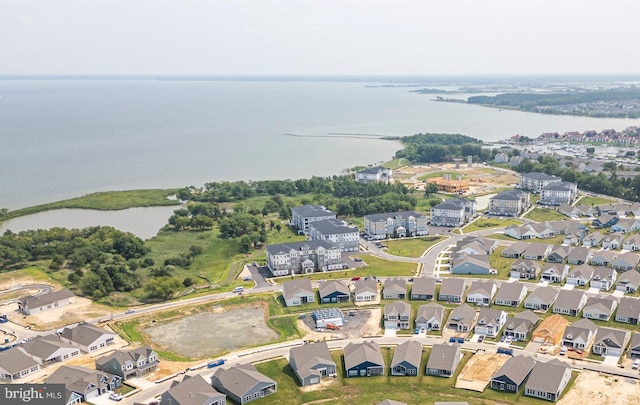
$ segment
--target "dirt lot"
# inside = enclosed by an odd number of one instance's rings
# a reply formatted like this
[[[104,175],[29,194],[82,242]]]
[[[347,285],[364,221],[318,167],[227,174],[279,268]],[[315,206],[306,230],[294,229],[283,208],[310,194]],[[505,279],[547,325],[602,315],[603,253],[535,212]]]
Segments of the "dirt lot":
[[[465,389],[482,392],[489,383],[493,375],[507,360],[510,356],[502,354],[492,353],[487,353],[483,351],[472,356],[463,369],[456,382],[455,387]]]
[[[640,385],[636,380],[608,375],[600,374],[596,372],[588,371],[582,371],[578,377],[573,387],[558,403],[558,405],[568,405],[594,403],[612,405],[625,405],[638,403],[638,398],[640,398]]]
[[[17,304],[10,304],[6,310],[11,321],[23,326],[29,326],[34,330],[49,330],[58,328],[84,320],[109,316],[110,312],[107,308],[94,303],[88,299],[80,297],[74,297],[75,302],[61,307],[49,310],[39,314],[31,315],[24,317],[17,312]]]
[[[357,315],[353,316],[345,315],[346,324],[337,331],[329,330],[326,329],[321,332],[317,330],[313,317],[309,314],[303,319],[298,319],[298,327],[305,332],[305,338],[312,340],[320,340],[331,337],[348,338],[356,338],[380,335],[381,331],[381,308],[374,308],[365,310],[357,309]]]

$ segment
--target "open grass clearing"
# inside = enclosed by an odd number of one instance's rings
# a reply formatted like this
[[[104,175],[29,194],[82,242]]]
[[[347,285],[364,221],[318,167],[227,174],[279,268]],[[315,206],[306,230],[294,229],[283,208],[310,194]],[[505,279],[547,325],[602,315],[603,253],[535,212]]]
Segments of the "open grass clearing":
[[[554,209],[548,208],[544,208],[536,207],[527,213],[524,217],[536,222],[541,222],[567,219],[567,217]]]
[[[515,219],[507,218],[509,219],[480,218],[470,224],[469,224],[462,228],[464,233],[468,233],[495,228],[506,227],[514,225],[521,225],[521,222]]]
[[[616,200],[611,198],[607,198],[598,196],[583,196],[577,203],[576,205],[583,205],[592,206],[604,204],[610,204],[615,203],[618,201]]]
[[[443,236],[428,236],[418,238],[402,239],[385,241],[388,253],[393,255],[405,257],[412,257],[417,258],[421,256],[427,249],[445,239],[447,238]]]

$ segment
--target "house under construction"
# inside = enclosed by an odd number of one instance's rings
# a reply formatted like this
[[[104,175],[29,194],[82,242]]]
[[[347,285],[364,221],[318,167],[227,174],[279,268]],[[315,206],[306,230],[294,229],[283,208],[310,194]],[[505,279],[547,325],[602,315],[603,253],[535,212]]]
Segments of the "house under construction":
[[[443,177],[439,177],[428,179],[427,180],[428,183],[435,184],[438,190],[438,191],[457,194],[462,194],[469,191],[469,179],[464,179],[459,175],[454,176],[451,174],[444,174]]]

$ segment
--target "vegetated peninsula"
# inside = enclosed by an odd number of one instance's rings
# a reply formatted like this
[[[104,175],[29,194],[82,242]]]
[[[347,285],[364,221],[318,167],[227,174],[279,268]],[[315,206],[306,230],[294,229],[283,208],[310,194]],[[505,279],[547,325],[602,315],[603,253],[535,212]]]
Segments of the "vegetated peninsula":
[[[467,103],[502,108],[516,109],[522,111],[552,114],[615,118],[640,118],[640,88],[633,86],[593,90],[569,87],[563,88],[561,92],[529,93],[506,93],[493,96],[482,95],[469,97]]]

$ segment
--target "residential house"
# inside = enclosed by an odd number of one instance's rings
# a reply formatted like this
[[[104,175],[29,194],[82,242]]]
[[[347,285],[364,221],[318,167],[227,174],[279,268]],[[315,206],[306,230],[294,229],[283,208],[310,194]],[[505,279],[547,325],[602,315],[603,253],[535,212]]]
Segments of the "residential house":
[[[617,278],[617,272],[613,269],[599,266],[594,268],[594,274],[591,280],[590,285],[591,288],[597,288],[603,290],[609,290],[614,284]]]
[[[414,278],[411,291],[411,300],[433,300],[435,296],[436,284],[434,278],[428,277],[422,277],[418,278]]]
[[[378,284],[376,280],[372,278],[368,278],[355,281],[354,286],[354,298],[355,302],[374,301],[378,299]]]
[[[476,315],[475,309],[467,304],[462,304],[453,310],[449,318],[448,323],[448,328],[452,329],[458,332],[466,332],[470,331],[475,319]]]
[[[126,351],[116,350],[105,356],[99,358],[95,360],[95,365],[96,369],[105,372],[120,376],[124,380],[134,376],[137,377],[147,374],[156,370],[159,363],[158,355],[149,345]]]
[[[521,190],[511,189],[512,190],[507,190],[497,194],[490,198],[488,212],[490,215],[515,217],[521,214],[530,204],[530,198],[529,193]]]
[[[384,370],[385,366],[383,357],[379,346],[374,340],[358,343],[348,343],[344,350],[344,354],[345,372],[347,377],[359,377],[379,376],[384,375]]]
[[[407,302],[401,301],[396,301],[398,302],[391,303],[384,306],[384,325],[385,329],[410,329],[410,324],[411,306]]]
[[[504,234],[515,239],[520,240],[526,240],[539,237],[539,235],[536,231],[531,225],[513,225],[505,228]]]
[[[480,236],[466,236],[461,240],[457,242],[453,251],[457,253],[457,254],[464,253],[471,255],[490,255],[494,251],[497,246],[497,241]]]
[[[58,335],[44,335],[42,336],[38,336],[20,345],[19,349],[32,357],[41,365],[65,361],[80,355],[80,349],[77,347],[62,341]]]
[[[626,250],[635,251],[640,251],[640,234],[633,234],[625,238],[622,245],[622,249]]]
[[[509,246],[505,247],[501,254],[502,257],[517,259],[521,258],[524,253],[527,249],[531,243],[525,242],[517,242]]]
[[[475,303],[479,305],[484,305],[488,306],[491,302],[493,298],[497,291],[497,286],[495,282],[491,281],[473,281],[467,293],[466,302],[471,303]]]
[[[588,298],[584,291],[578,290],[561,290],[558,294],[558,296],[553,306],[552,311],[554,313],[563,314],[571,316],[577,316],[586,304]]]
[[[217,391],[200,375],[189,376],[185,375],[181,381],[173,380],[169,389],[161,394],[161,403],[175,405],[226,405],[226,395]]]
[[[585,350],[591,343],[598,328],[595,323],[588,319],[581,319],[566,327],[564,333],[562,341],[562,345],[576,350]]]
[[[563,316],[557,314],[553,314],[542,321],[540,325],[536,328],[532,334],[533,341],[539,343],[545,343],[556,346],[560,344],[563,338],[565,330],[569,323]]]
[[[631,341],[629,345],[628,353],[629,357],[636,359],[636,358],[640,358],[640,333],[632,333]]]
[[[592,251],[586,247],[575,247],[571,249],[571,250],[567,259],[567,264],[580,265],[588,263],[592,255]]]
[[[291,225],[295,226],[300,234],[309,235],[309,231],[310,225],[314,222],[330,219],[336,219],[336,214],[325,207],[320,205],[304,205],[291,208],[292,219],[291,217]]]
[[[524,308],[546,312],[553,304],[556,300],[558,295],[558,290],[552,287],[538,287],[525,299],[524,304]]]
[[[252,364],[238,364],[229,368],[216,368],[211,378],[212,385],[216,390],[225,394],[237,403],[241,405],[267,396],[277,392],[277,383],[273,380],[257,371],[257,369]]]
[[[435,330],[441,330],[444,319],[445,307],[436,303],[431,303],[422,305],[418,308],[415,323],[416,329],[424,329],[428,331]]]
[[[301,385],[306,386],[320,383],[321,378],[336,374],[336,364],[332,359],[329,349],[326,342],[317,342],[310,344],[306,344],[292,348],[289,354],[289,364],[296,375]]]
[[[560,182],[563,180],[561,178],[544,174],[545,173],[533,172],[529,172],[531,173],[522,174],[519,181],[519,185],[520,189],[534,192],[535,193],[540,193],[544,187],[552,183],[556,182]]]
[[[621,218],[615,225],[611,226],[611,232],[618,232],[622,234],[625,234],[639,230],[640,230],[640,220],[633,218]]]
[[[454,255],[450,257],[450,274],[490,274],[490,264],[488,255],[473,255],[461,254],[459,255]]]
[[[389,278],[385,280],[383,290],[383,299],[389,299],[402,300],[406,298],[407,293],[406,286],[406,282],[404,279],[396,278]]]
[[[567,258],[569,257],[570,247],[566,246],[556,246],[558,245],[552,247],[552,249],[546,257],[546,261],[552,263],[562,263],[566,262]]]
[[[570,266],[565,264],[559,263],[548,263],[544,265],[541,275],[541,279],[553,283],[561,283],[566,277],[570,269]]]
[[[330,280],[324,282],[319,285],[319,294],[321,303],[334,303],[349,302],[350,298],[350,290],[345,284],[340,281],[336,280]]]
[[[439,301],[458,302],[462,302],[462,297],[464,296],[465,288],[465,283],[463,279],[455,278],[444,278],[441,284],[439,293],[438,298]]]
[[[557,206],[563,204],[571,204],[577,195],[577,186],[575,183],[563,182],[555,182],[544,187],[541,191],[539,204]]]
[[[618,302],[614,298],[610,297],[597,297],[589,297],[583,309],[583,317],[585,318],[603,321],[608,321],[613,314],[617,306]]]
[[[12,382],[21,378],[25,377],[30,374],[36,372],[40,369],[39,363],[35,359],[18,348],[14,348],[0,352],[0,379],[6,381]]]
[[[540,318],[530,310],[526,310],[513,317],[507,317],[503,331],[503,335],[507,337],[511,336],[514,341],[526,341],[530,337],[533,330],[539,319]]]
[[[602,245],[603,249],[618,249],[622,246],[624,238],[624,235],[617,233],[613,233],[609,234],[606,234],[602,242]]]
[[[640,272],[633,270],[627,271],[620,274],[616,283],[616,290],[621,291],[625,293],[635,293],[640,286]]]
[[[528,379],[525,385],[525,390],[524,395],[543,399],[554,402],[558,400],[571,378],[571,368],[568,364],[556,359],[554,359],[546,363],[537,362],[534,366]]]
[[[579,286],[586,286],[589,282],[593,276],[594,272],[594,268],[592,266],[585,264],[574,267],[568,274],[566,279],[566,283],[569,284]]]
[[[517,393],[531,372],[536,362],[533,358],[526,356],[513,356],[508,359],[492,376],[490,384],[491,388],[495,390]]]
[[[67,392],[76,394],[75,397],[79,397],[81,402],[87,402],[96,397],[119,388],[122,384],[122,378],[112,374],[77,366],[61,366],[43,381],[46,384],[64,384]]]
[[[366,215],[364,218],[364,231],[367,236],[373,239],[401,238],[411,236],[420,236],[428,234],[428,219],[425,215],[412,211],[406,211],[402,212],[395,212]]]
[[[309,303],[315,302],[316,295],[312,287],[311,280],[307,278],[299,278],[292,280],[284,281],[282,284],[282,293],[284,301],[287,307],[298,306]]]
[[[18,310],[25,315],[36,314],[67,305],[75,301],[75,295],[69,289],[65,289],[56,291],[36,296],[32,295],[20,298],[17,302],[18,304]]]
[[[638,325],[640,318],[640,299],[627,297],[622,297],[619,304],[618,309],[615,316],[615,321],[634,325]]]
[[[621,218],[616,215],[611,215],[606,214],[596,217],[592,222],[592,226],[596,228],[609,228],[616,224],[620,219]]]
[[[626,271],[630,270],[635,269],[640,261],[640,255],[634,253],[628,252],[617,256],[612,262],[611,265],[615,270],[622,271]]]
[[[266,258],[267,266],[273,276],[283,276],[301,274],[310,274],[316,272],[324,272],[334,270],[343,269],[345,264],[342,260],[342,252],[340,247],[328,241],[322,240],[308,240],[299,242],[292,242],[281,244],[271,245],[267,245],[266,250]]]
[[[522,254],[522,258],[532,260],[544,261],[549,253],[550,253],[552,248],[550,245],[537,243],[530,243],[527,248]]]
[[[391,375],[396,376],[417,376],[420,365],[422,353],[422,344],[414,340],[410,340],[404,342],[396,347],[391,363]]]
[[[617,257],[618,253],[611,251],[604,250],[596,252],[591,258],[590,264],[596,266],[603,266],[605,267],[610,265]]]
[[[498,305],[515,307],[519,307],[521,303],[526,296],[527,292],[526,286],[524,284],[517,282],[511,283],[502,283],[500,287],[495,296],[494,304]]]
[[[477,334],[493,337],[495,338],[506,322],[507,313],[501,310],[486,308],[482,308],[479,313],[477,321],[475,326],[474,331]]]
[[[605,239],[605,236],[601,233],[597,231],[591,233],[586,236],[585,237],[582,242],[584,247],[600,247]]]
[[[629,340],[630,335],[628,331],[618,329],[606,328],[603,327],[598,329],[595,336],[594,342],[592,346],[592,351],[594,354],[598,354],[602,356],[621,356]]]
[[[391,184],[393,181],[393,173],[392,169],[387,168],[379,166],[376,166],[359,171],[355,173],[355,178],[357,182],[366,183],[378,183]]]
[[[580,217],[581,213],[581,211],[576,207],[569,204],[561,204],[558,208],[558,212],[571,218],[572,218],[576,219]]]
[[[462,225],[469,219],[475,215],[475,210],[476,204],[475,200],[471,200],[458,198],[454,198],[443,202],[432,207],[430,223],[433,225],[438,226],[457,227]]]
[[[78,347],[85,353],[91,353],[106,347],[109,344],[114,342],[116,334],[88,323],[82,322],[73,328],[65,327],[59,335],[62,341],[71,345]]]
[[[536,280],[540,274],[542,267],[542,263],[527,259],[518,259],[511,264],[510,275],[511,278],[521,279],[528,280]]]
[[[426,375],[445,377],[452,377],[459,363],[463,356],[460,349],[460,345],[456,344],[450,345],[446,343],[434,344],[428,359],[426,369]]]
[[[328,241],[339,247],[342,252],[353,252],[359,250],[359,229],[355,226],[349,226],[343,221],[336,219],[327,219],[325,220],[317,221],[310,224],[309,229],[309,236],[310,240],[321,240]]]
[[[547,223],[531,223],[527,225],[532,228],[538,238],[543,239],[550,238],[555,236],[559,233],[552,227]]]

